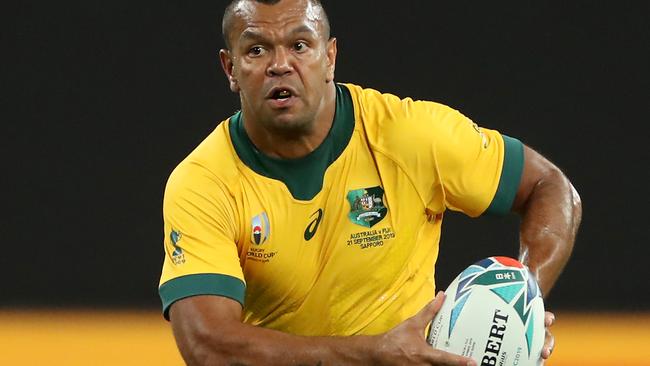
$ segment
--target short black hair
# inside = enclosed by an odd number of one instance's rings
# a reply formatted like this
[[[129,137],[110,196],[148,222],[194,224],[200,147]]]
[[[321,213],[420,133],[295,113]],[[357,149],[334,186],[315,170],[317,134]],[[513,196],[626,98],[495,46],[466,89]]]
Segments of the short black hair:
[[[232,0],[226,8],[224,12],[222,23],[222,35],[226,48],[230,49],[230,42],[229,38],[230,34],[230,29],[232,24],[232,20],[236,6],[240,3],[248,0]],[[326,12],[320,0],[308,0],[311,5],[315,6],[321,10],[323,17],[323,35],[326,40],[330,38],[330,23]],[[249,0],[259,3],[271,5],[274,5],[283,0]]]

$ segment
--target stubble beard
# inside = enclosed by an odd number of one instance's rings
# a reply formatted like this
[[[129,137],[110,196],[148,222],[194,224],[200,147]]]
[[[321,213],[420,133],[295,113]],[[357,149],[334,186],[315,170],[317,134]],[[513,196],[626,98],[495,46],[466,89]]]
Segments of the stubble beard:
[[[315,113],[309,113],[306,115],[296,116],[287,121],[284,117],[286,116],[278,116],[267,119],[260,122],[269,133],[279,136],[285,139],[290,139],[308,135],[313,131],[316,117]]]
[[[257,126],[263,130],[268,134],[288,141],[310,135],[314,130],[316,126],[316,118],[322,106],[316,107],[307,105],[303,99],[299,106],[295,106],[291,113],[283,113],[277,110],[267,109],[262,106],[255,108],[248,103],[244,95],[240,94],[240,100],[242,109],[246,109],[254,115],[244,119],[251,118]]]

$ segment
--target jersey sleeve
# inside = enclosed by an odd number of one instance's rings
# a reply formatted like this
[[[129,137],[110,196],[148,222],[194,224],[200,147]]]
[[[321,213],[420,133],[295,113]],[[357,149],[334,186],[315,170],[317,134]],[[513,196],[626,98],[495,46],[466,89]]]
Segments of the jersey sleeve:
[[[509,213],[520,182],[523,166],[523,144],[516,139],[501,134],[497,131],[479,127],[458,111],[445,107],[447,111],[438,125],[434,148],[436,165],[445,197],[445,205],[452,210],[461,211],[473,217],[486,213],[491,214],[504,214]]]
[[[176,300],[197,295],[216,295],[230,298],[244,304],[245,283],[235,238],[237,230],[234,201],[220,181],[199,163],[183,162],[174,170],[167,183],[163,204],[164,232],[164,245],[165,255],[159,289],[165,318],[169,319],[169,308]]]
[[[440,103],[402,98],[370,89],[366,89],[350,84],[345,84],[356,98],[355,114],[364,122],[364,131],[373,150],[394,162],[410,179],[402,183],[414,186],[427,210],[438,214],[447,209],[461,211],[470,216],[475,217],[485,213],[492,214],[505,214],[509,212],[517,192],[523,169],[523,145],[518,140],[501,134],[497,131],[479,127],[468,118],[456,110]]]

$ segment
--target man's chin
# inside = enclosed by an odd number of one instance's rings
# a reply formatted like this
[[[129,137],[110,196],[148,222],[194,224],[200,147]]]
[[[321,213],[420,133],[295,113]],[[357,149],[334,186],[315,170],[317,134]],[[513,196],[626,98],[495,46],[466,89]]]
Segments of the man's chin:
[[[269,131],[280,135],[290,136],[303,135],[310,132],[313,126],[313,119],[300,118],[294,115],[288,114],[275,115],[272,119],[268,120],[266,124]]]

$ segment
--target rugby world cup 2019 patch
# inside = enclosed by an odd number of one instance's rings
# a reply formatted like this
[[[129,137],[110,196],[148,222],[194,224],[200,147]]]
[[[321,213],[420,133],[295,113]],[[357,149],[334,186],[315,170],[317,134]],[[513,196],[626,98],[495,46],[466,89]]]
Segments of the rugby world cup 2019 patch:
[[[262,263],[267,263],[274,259],[278,251],[268,247],[271,233],[271,227],[269,217],[265,211],[251,218],[251,235],[250,240],[253,245],[249,246],[245,257],[250,260]],[[266,243],[268,245],[262,245]]]
[[[267,240],[270,235],[270,225],[268,217],[266,212],[262,212],[252,218],[251,223],[251,241],[256,245],[262,244]]]
[[[381,186],[358,189],[349,191],[347,195],[347,199],[351,207],[350,213],[348,215],[349,219],[355,224],[370,228],[383,220],[386,215],[388,210],[383,201],[384,191]]]

